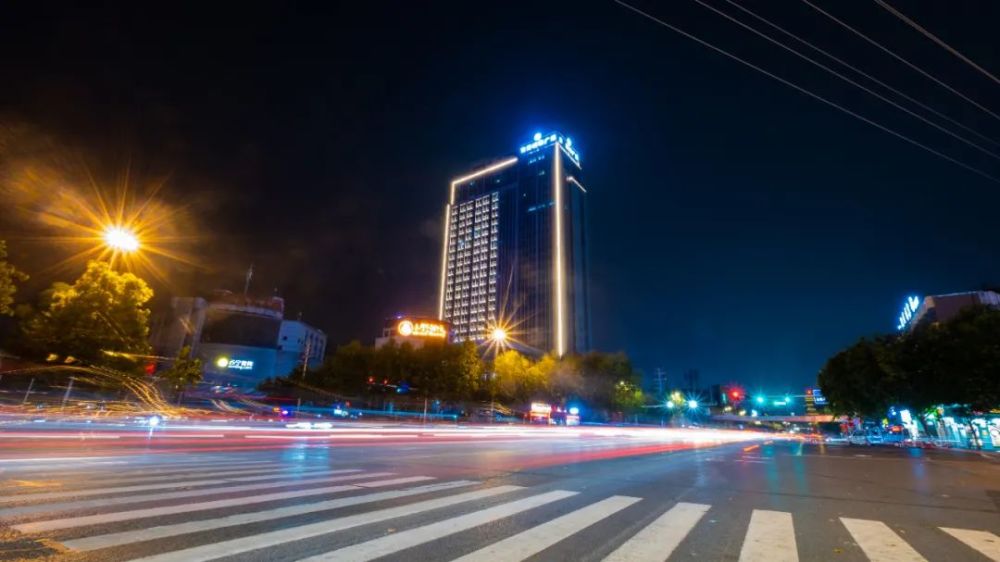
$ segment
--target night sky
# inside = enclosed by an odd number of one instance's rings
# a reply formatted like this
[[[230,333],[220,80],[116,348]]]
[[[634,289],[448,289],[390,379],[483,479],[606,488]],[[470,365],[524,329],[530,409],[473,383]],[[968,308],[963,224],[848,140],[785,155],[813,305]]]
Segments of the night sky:
[[[116,185],[126,168],[137,193],[166,180],[156,197],[180,208],[178,249],[195,257],[196,267],[161,259],[170,283],[155,282],[159,296],[242,288],[245,269],[254,263],[253,292],[286,297],[287,311],[325,329],[334,343],[375,338],[385,317],[397,312],[434,313],[436,306],[442,214],[449,180],[484,160],[512,153],[536,131],[560,130],[573,138],[582,155],[590,208],[594,343],[602,351],[625,350],[646,373],[662,366],[676,383],[687,368],[699,369],[703,383],[734,381],[779,392],[810,385],[826,357],[863,334],[890,331],[904,296],[1000,286],[1000,186],[803,95],[615,4],[598,2],[387,2],[236,4],[225,10],[213,3],[77,3],[71,7],[22,1],[0,21],[0,152],[8,179],[26,162],[89,170],[100,185]],[[816,69],[695,4],[680,1],[639,4],[661,18],[801,85],[999,178],[1000,163]],[[796,0],[743,4],[992,139],[1000,139],[999,121],[908,69]],[[870,2],[816,2],[999,114],[1000,87]],[[1000,10],[993,2],[897,2],[893,4],[989,71],[1000,74],[1000,52],[994,29]],[[52,268],[65,254],[52,227],[34,223],[23,202],[9,196],[0,213],[0,237],[8,239],[13,259],[34,275],[22,296],[78,273],[83,264]],[[722,0],[710,1],[722,11],[740,13]]]

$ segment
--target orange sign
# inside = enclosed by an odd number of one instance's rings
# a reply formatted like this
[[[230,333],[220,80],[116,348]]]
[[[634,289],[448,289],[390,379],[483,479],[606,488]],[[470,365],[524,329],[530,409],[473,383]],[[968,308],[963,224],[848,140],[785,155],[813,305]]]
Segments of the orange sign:
[[[417,320],[403,319],[397,325],[397,331],[399,335],[406,337],[419,337],[442,338],[447,338],[447,326],[443,323],[424,320]]]

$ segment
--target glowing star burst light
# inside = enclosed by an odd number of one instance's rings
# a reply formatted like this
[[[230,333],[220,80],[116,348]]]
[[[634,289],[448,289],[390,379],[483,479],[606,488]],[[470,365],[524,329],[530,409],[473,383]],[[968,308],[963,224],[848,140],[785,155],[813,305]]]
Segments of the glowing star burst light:
[[[491,336],[492,340],[498,343],[502,343],[506,342],[507,338],[507,331],[499,326],[492,331]]]
[[[106,245],[114,251],[131,253],[136,251],[140,248],[140,243],[136,235],[131,231],[125,228],[118,226],[110,226],[104,232],[103,238]]]

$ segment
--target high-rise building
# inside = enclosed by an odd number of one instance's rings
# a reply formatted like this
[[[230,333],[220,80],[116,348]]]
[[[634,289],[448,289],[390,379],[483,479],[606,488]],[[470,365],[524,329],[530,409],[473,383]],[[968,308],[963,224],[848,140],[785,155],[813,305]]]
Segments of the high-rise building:
[[[451,181],[446,211],[439,300],[439,318],[450,323],[452,340],[486,341],[500,327],[509,337],[509,345],[523,351],[561,355],[590,349],[586,208],[586,190],[582,182],[580,158],[571,139],[555,132],[545,135],[536,132],[532,142],[520,147],[518,153],[477,168]]]

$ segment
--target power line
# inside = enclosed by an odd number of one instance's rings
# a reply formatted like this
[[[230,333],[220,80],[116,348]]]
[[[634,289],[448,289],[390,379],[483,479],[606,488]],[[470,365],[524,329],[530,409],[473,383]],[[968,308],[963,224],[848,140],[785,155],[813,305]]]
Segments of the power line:
[[[996,183],[1000,183],[1000,179],[927,146],[898,132],[823,97],[813,92],[714,45],[696,36],[666,22],[621,0],[613,0],[618,4],[714,51],[738,62],[821,102],[839,110],[883,131],[976,174]]]
[[[958,51],[894,8],[882,0],[875,0],[876,3],[930,39],[961,60],[974,68],[1000,85],[1000,79],[971,60]]]
[[[999,120],[1000,116],[977,102],[966,96],[957,90],[908,61],[899,55],[827,12],[807,0],[800,0],[804,3],[825,16],[868,42],[892,57],[961,98],[988,114]]]
[[[992,139],[980,133],[974,129],[942,113],[856,67],[838,57],[774,23],[732,0],[724,0],[728,3],[761,22],[779,31],[860,75],[929,112],[996,146],[1000,146],[1000,142]]]
[[[908,109],[821,63],[778,41],[723,12],[707,4],[701,0],[693,0],[698,4],[718,14],[732,22],[748,30],[762,38],[803,59],[848,83],[908,114],[968,145],[977,149],[995,159],[1000,160],[1000,155],[962,137],[915,112]]]

